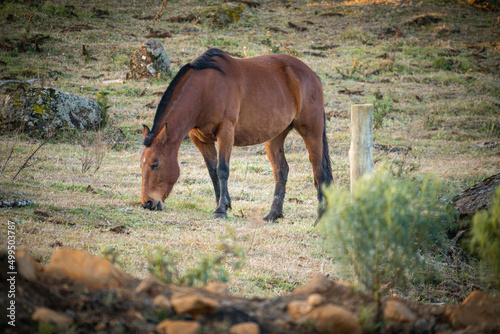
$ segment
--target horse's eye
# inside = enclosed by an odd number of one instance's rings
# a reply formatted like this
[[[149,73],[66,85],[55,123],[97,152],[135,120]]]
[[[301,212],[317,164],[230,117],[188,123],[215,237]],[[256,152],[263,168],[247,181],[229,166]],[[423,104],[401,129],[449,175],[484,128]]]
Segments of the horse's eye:
[[[159,162],[156,162],[152,164],[151,167],[153,169],[157,168],[159,164]]]

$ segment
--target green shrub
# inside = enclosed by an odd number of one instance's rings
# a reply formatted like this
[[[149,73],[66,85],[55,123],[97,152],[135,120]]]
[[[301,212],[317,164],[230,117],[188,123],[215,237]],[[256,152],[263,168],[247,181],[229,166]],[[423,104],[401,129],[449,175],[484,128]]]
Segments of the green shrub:
[[[374,96],[369,99],[369,103],[373,103],[373,125],[374,129],[378,129],[382,126],[384,119],[389,113],[393,111],[393,99],[388,96],[384,96],[379,99]]]
[[[473,251],[477,251],[482,260],[489,264],[497,279],[500,280],[500,187],[497,188],[489,211],[482,210],[475,214],[473,218],[472,233],[472,238],[471,243]]]
[[[335,260],[347,268],[360,285],[373,294],[379,303],[380,285],[388,281],[396,283],[421,276],[427,256],[432,252],[439,250],[445,243],[445,231],[451,221],[452,215],[446,202],[439,199],[440,183],[435,177],[426,177],[419,183],[396,179],[383,167],[379,172],[363,176],[355,185],[352,194],[349,190],[336,186],[332,186],[325,190],[327,209],[320,223],[320,227],[327,241],[327,246],[333,253]]]

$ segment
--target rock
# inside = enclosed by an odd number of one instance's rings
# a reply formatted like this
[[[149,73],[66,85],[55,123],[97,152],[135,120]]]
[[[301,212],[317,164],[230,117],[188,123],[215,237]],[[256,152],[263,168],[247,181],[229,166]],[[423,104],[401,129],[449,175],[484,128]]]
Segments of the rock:
[[[465,299],[461,305],[454,305],[446,307],[445,315],[448,319],[450,324],[453,329],[471,328],[475,327],[475,328],[484,332],[495,332],[500,331],[500,299],[488,295],[480,291],[474,291]]]
[[[168,55],[159,41],[155,39],[151,39],[144,43],[132,54],[129,66],[130,68],[130,72],[127,78],[139,80],[158,78],[159,75],[171,73],[170,66],[170,60]]]
[[[198,334],[200,331],[200,325],[195,321],[191,321],[169,320],[165,320],[161,322],[156,326],[157,332],[161,334]]]
[[[139,283],[135,290],[136,293],[144,293],[151,294],[155,287],[160,284],[158,280],[157,280],[155,276],[148,276]]]
[[[60,275],[69,277],[85,285],[90,289],[95,290],[104,288],[111,289],[119,288],[124,284],[131,279],[130,277],[119,270],[110,262],[104,259],[94,256],[83,251],[62,248],[58,248],[54,253],[45,268],[44,273],[55,276]]]
[[[162,294],[158,295],[154,298],[153,303],[159,307],[169,310],[172,308],[172,305],[170,301],[167,296],[166,296]]]
[[[224,4],[219,6],[212,6],[208,7],[202,12],[202,16],[209,21],[212,26],[220,28],[226,27],[231,24],[238,21],[241,17],[245,9],[243,5]]]
[[[340,307],[330,304],[316,308],[305,316],[310,320],[314,322],[314,327],[321,333],[354,334],[362,334],[363,331],[356,316],[352,313]]]
[[[20,275],[31,282],[35,282],[39,273],[43,272],[43,266],[37,262],[33,260],[27,252],[23,251],[17,251],[15,257],[16,261],[17,269]]]
[[[338,306],[330,304],[318,307],[315,308],[306,301],[294,300],[287,305],[286,312],[297,322],[303,324],[313,323],[315,328],[322,333],[363,333],[362,329],[359,324],[356,316],[352,313]]]
[[[213,299],[209,298],[199,295],[192,294],[188,295],[182,294],[175,294],[171,299],[171,303],[174,310],[177,314],[189,314],[196,318],[198,316],[204,314],[212,313],[216,309],[220,307],[219,302]]]
[[[98,104],[93,100],[66,92],[50,87],[45,88],[31,88],[24,90],[20,89],[10,93],[6,98],[4,102],[0,119],[6,129],[13,128],[22,128],[30,134],[38,136],[42,136],[55,130],[67,127],[79,129],[95,130],[104,125],[103,121],[105,118]]]
[[[56,325],[57,329],[63,331],[69,329],[73,323],[73,319],[69,316],[63,313],[57,312],[48,308],[42,307],[36,309],[32,315],[32,319],[40,324],[48,324],[52,323]]]
[[[302,317],[304,316],[311,311],[312,311],[313,307],[305,301],[298,300],[294,300],[289,303],[286,309],[286,311],[293,319],[298,320]]]
[[[400,301],[392,299],[386,303],[384,307],[383,312],[384,319],[399,322],[407,322],[412,323],[416,321],[417,319],[416,315],[405,305]]]
[[[323,293],[327,291],[332,285],[332,282],[325,276],[321,274],[318,274],[312,278],[310,282],[308,282],[305,286],[301,287],[298,287],[293,291],[297,294],[305,294],[309,295],[315,293]]]
[[[309,305],[314,306],[312,307],[318,306],[326,301],[326,298],[323,296],[319,294],[315,293],[316,294],[312,294],[308,297],[307,302]]]
[[[227,295],[229,290],[228,291],[228,286],[226,283],[220,282],[214,282],[206,285],[203,289],[212,293],[220,295]]]
[[[467,298],[466,297],[462,303],[462,305],[470,306],[487,307],[493,307],[500,308],[500,299],[494,297],[487,294],[482,291],[478,290],[474,290]]]
[[[260,334],[260,330],[259,326],[255,323],[251,322],[247,322],[245,323],[241,323],[234,325],[229,329],[229,333],[232,334]]]

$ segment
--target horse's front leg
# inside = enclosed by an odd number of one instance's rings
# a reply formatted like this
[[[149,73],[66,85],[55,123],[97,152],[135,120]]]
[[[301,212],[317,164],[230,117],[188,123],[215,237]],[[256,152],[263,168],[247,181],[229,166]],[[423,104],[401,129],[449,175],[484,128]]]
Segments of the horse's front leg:
[[[228,190],[229,166],[231,153],[234,142],[234,127],[232,123],[228,122],[223,122],[220,126],[217,134],[218,150],[218,164],[217,171],[220,188],[220,197],[218,205],[214,213],[214,218],[227,218],[227,209],[231,209],[231,202]]]
[[[194,134],[190,133],[189,135],[192,141],[197,147],[201,153],[203,157],[211,179],[213,184],[215,195],[216,201],[216,205],[218,205],[220,197],[220,190],[219,179],[217,173],[217,152],[214,143],[206,143],[202,141]]]

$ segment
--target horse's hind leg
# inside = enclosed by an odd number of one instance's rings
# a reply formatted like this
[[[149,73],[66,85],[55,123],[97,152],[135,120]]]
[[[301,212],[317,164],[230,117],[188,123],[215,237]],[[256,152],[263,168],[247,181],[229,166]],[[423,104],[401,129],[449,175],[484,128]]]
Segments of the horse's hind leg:
[[[275,138],[265,143],[266,152],[272,165],[275,184],[275,188],[273,200],[269,214],[264,219],[267,221],[275,221],[280,218],[283,218],[283,203],[285,194],[287,178],[289,169],[284,152],[284,142],[286,137],[292,128],[291,126],[288,128]]]
[[[203,142],[199,139],[194,134],[190,133],[189,135],[194,144],[195,144],[201,153],[203,157],[213,184],[216,200],[216,204],[220,203],[219,202],[220,196],[220,190],[219,181],[217,173],[217,152],[215,148],[215,143],[207,143]]]
[[[328,149],[328,145],[326,135],[324,119],[324,114],[322,111],[321,115],[322,121],[320,120],[318,115],[315,122],[313,122],[314,118],[309,119],[308,122],[296,122],[294,123],[296,131],[300,134],[304,141],[309,154],[309,158],[312,165],[315,183],[319,204],[318,215],[318,219],[321,218],[325,208],[324,197],[322,187],[324,185],[328,186],[333,180]]]

